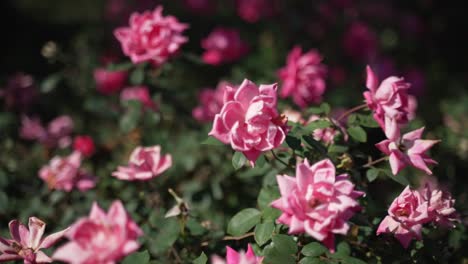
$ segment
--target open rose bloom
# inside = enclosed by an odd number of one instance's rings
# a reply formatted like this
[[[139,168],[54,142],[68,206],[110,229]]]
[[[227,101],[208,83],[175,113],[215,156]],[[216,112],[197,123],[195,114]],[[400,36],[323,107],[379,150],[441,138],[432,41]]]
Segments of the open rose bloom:
[[[180,23],[174,16],[162,16],[163,7],[159,6],[153,12],[147,11],[140,13],[133,13],[130,18],[129,27],[125,27],[117,28],[114,32],[115,37],[120,41],[122,48],[124,54],[130,57],[133,63],[150,62],[156,66],[163,64],[167,59],[177,53],[181,45],[188,41],[186,37],[182,35],[183,31],[188,28],[188,24]]]
[[[236,86],[224,81],[222,81],[218,84],[216,89],[211,89],[207,88],[200,91],[198,98],[200,105],[193,109],[192,114],[193,117],[200,122],[212,122],[216,114],[218,114],[223,106],[224,100],[225,92],[233,92]],[[231,87],[229,91],[227,87]]]
[[[261,264],[263,259],[263,257],[259,257],[255,256],[255,254],[250,244],[248,244],[248,248],[246,253],[242,250],[238,252],[228,246],[226,248],[226,258],[225,260],[216,255],[211,258],[211,263],[214,264]]]
[[[28,227],[22,224],[17,220],[12,220],[9,224],[11,239],[0,238],[0,262],[19,260],[24,260],[24,264],[47,263],[51,263],[53,260],[40,250],[53,246],[58,240],[62,238],[68,229],[63,230],[43,238],[46,225],[43,221],[35,217],[30,217]]]
[[[321,63],[322,59],[321,55],[315,50],[311,50],[306,53],[302,53],[302,49],[299,47],[294,47],[292,51],[289,54],[287,60],[287,65],[283,68],[279,70],[279,76],[283,83],[280,96],[284,98],[288,97],[292,97],[294,102],[303,109],[312,103],[318,103],[322,101],[322,96],[326,88],[325,78],[326,74],[326,67]]]
[[[228,63],[236,60],[240,58],[246,54],[248,50],[247,44],[240,38],[239,30],[234,29],[218,27],[209,34],[207,38],[203,39],[201,43],[202,46],[206,51],[203,53],[202,58],[205,63],[213,65],[218,65],[224,63]]]
[[[114,201],[106,214],[96,203],[94,203],[89,216],[80,219],[72,225],[71,229],[65,235],[70,241],[61,247],[57,249],[53,255],[53,259],[69,263],[81,264],[96,263],[114,263],[127,255],[136,251],[139,247],[137,240],[144,233],[130,217],[120,201]]]
[[[158,145],[151,147],[137,147],[131,154],[128,166],[119,166],[117,171],[113,172],[112,176],[122,180],[127,180],[131,181],[136,180],[149,180],[160,175],[165,171],[172,166],[172,156],[168,154],[162,155],[160,146]]]
[[[295,178],[285,175],[278,175],[277,179],[281,195],[280,198],[272,202],[271,206],[282,211],[281,215],[277,221],[282,224],[289,225],[289,234],[297,234],[306,233],[320,241],[333,252],[334,250],[334,240],[335,234],[339,234],[346,235],[349,229],[348,221],[360,207],[356,199],[364,193],[355,190],[353,185],[346,174],[336,175],[335,167],[331,161],[327,159],[317,162],[311,166],[306,158],[302,163],[297,164]]]
[[[258,86],[249,80],[245,80],[234,93],[227,91],[224,100],[224,104],[221,110],[215,117],[212,129],[208,134],[226,144],[230,144],[234,150],[242,152],[250,162],[253,165],[262,152],[268,151],[278,147],[285,139],[288,129],[286,124],[287,120],[278,114],[277,107],[277,84]]]

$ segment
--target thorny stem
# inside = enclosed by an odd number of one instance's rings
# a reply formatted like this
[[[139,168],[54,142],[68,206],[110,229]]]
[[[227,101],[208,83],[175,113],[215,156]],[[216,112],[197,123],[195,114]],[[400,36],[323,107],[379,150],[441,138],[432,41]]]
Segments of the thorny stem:
[[[383,157],[376,160],[372,161],[370,161],[366,164],[361,167],[366,168],[367,168],[372,166],[383,161],[387,160],[389,158],[387,157]]]
[[[367,108],[367,104],[364,104],[357,106],[350,109],[338,117],[336,120],[339,121],[342,119],[355,112],[365,108],[366,106]]]
[[[241,236],[225,236],[222,240],[226,241],[227,240],[241,240],[243,239],[254,235],[254,232],[250,232],[248,233],[247,233]]]
[[[274,158],[278,161],[284,165],[288,167],[290,165],[286,163],[277,156],[273,150],[271,150],[271,152]]]

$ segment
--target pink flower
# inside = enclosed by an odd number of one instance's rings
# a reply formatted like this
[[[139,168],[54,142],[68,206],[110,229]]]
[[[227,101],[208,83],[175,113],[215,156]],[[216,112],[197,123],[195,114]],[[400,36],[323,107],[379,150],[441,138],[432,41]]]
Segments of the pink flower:
[[[295,123],[299,123],[299,124],[303,125],[307,122],[302,118],[302,116],[301,112],[296,111],[291,109],[286,109],[281,113],[287,118],[287,120]]]
[[[378,44],[377,37],[373,31],[365,24],[360,22],[354,22],[348,29],[344,36],[343,43],[344,49],[347,55],[355,59],[362,60],[368,60],[375,56],[377,49]]]
[[[76,136],[73,144],[74,150],[79,152],[85,156],[90,156],[95,152],[95,148],[93,139],[89,136],[85,135],[81,136]]]
[[[3,262],[23,259],[25,264],[44,263],[50,263],[54,261],[41,251],[41,249],[48,248],[55,244],[58,240],[62,238],[67,229],[60,231],[43,238],[46,225],[43,221],[35,217],[30,217],[28,227],[22,224],[17,220],[10,221],[9,226],[11,239],[0,238],[0,262]]]
[[[111,71],[104,68],[98,68],[94,70],[94,77],[96,84],[97,89],[100,93],[108,95],[116,92],[120,90],[126,82],[128,74],[126,71]]]
[[[68,192],[77,187],[81,191],[85,191],[94,187],[95,185],[95,178],[84,171],[80,169],[82,157],[80,152],[76,151],[66,157],[59,157],[57,156],[52,159],[49,164],[42,167],[39,172],[39,177],[46,182],[49,188],[52,189],[63,190]]]
[[[214,264],[261,264],[263,259],[263,257],[259,257],[255,256],[255,254],[250,244],[248,244],[248,247],[247,252],[242,251],[238,252],[228,246],[226,246],[226,258],[225,260],[215,255],[211,258],[211,263]]]
[[[149,92],[148,88],[145,86],[136,86],[132,87],[128,87],[123,90],[120,95],[120,101],[136,100],[142,103],[142,105],[146,107],[148,109],[156,110],[157,108],[156,104],[153,101]]]
[[[225,81],[222,81],[218,84],[216,89],[204,89],[199,93],[198,98],[200,105],[193,109],[192,116],[197,120],[201,122],[212,122],[216,114],[219,113],[224,103],[224,96],[226,92],[234,92],[237,87]]]
[[[137,250],[139,246],[137,239],[144,233],[130,217],[120,201],[114,201],[106,214],[95,202],[88,217],[81,218],[73,224],[70,230],[66,235],[70,241],[55,251],[52,259],[69,263],[81,264],[100,263],[114,263],[129,254]]]
[[[206,51],[203,53],[202,58],[205,63],[213,65],[219,65],[224,63],[228,63],[236,60],[240,58],[246,54],[248,50],[247,44],[241,40],[238,30],[228,28],[218,27],[209,34],[207,38],[206,38],[201,41],[201,45]]]
[[[313,135],[314,139],[318,141],[322,141],[326,144],[333,144],[335,136],[339,134],[339,131],[332,127],[329,127],[325,128],[320,128],[316,129],[313,131]],[[307,122],[307,124],[320,119],[320,116],[316,115],[312,115]]]
[[[15,74],[9,78],[6,85],[4,89],[0,89],[0,99],[3,98],[4,104],[6,107],[6,109],[15,109],[23,112],[28,110],[38,97],[38,90],[35,84],[32,76],[24,73],[19,72]]]
[[[274,0],[236,0],[237,8],[237,12],[240,17],[246,22],[253,23],[257,22],[264,17],[272,16],[274,12],[273,4]]]
[[[380,224],[377,231],[377,235],[384,233],[393,233],[395,237],[399,240],[403,247],[407,248],[412,239],[422,239],[421,233],[422,225],[430,220],[428,209],[428,203],[418,191],[412,190],[407,186],[403,192],[393,201],[388,210],[388,216],[385,217]]]
[[[373,112],[374,119],[377,121],[382,128],[389,139],[395,139],[399,137],[399,130],[400,126],[405,125],[408,121],[408,91],[410,84],[405,82],[404,79],[392,76],[387,78],[379,85],[378,80],[371,68],[367,65],[367,80],[366,85],[369,90],[363,93],[368,106]]]
[[[408,95],[408,104],[407,108],[408,112],[408,120],[413,120],[415,117],[416,119],[416,114],[418,106],[418,103],[416,97],[411,95]]]
[[[226,144],[230,144],[234,150],[242,152],[250,162],[252,166],[261,153],[278,147],[285,139],[288,129],[285,118],[277,113],[277,84],[259,86],[248,80],[244,80],[235,93],[229,92],[225,92],[224,104],[220,112],[215,117],[212,129],[208,134]],[[228,89],[233,90],[229,86]]]
[[[213,13],[216,9],[217,5],[215,1],[211,0],[184,0],[185,6],[190,10],[195,13],[202,15],[209,15]]]
[[[30,118],[26,116],[22,116],[21,122],[20,135],[21,138],[29,140],[41,140],[46,138],[47,133],[41,122],[38,118]]]
[[[117,171],[113,172],[111,176],[117,177],[118,179],[131,181],[136,180],[148,180],[158,176],[172,166],[172,156],[168,154],[163,156],[161,153],[161,147],[158,145],[151,147],[137,147],[131,154],[128,167],[119,166]]]
[[[437,164],[437,162],[429,158],[425,153],[427,151],[435,144],[439,142],[439,140],[426,140],[420,139],[424,130],[424,127],[421,128],[407,133],[400,138],[394,140],[386,139],[376,144],[376,147],[384,153],[389,156],[389,160],[393,175],[395,175],[405,167],[409,165],[424,171],[428,174],[432,174],[431,170],[427,166],[427,164]]]
[[[459,222],[459,216],[454,208],[455,200],[448,191],[444,191],[439,189],[435,186],[431,187],[428,183],[420,192],[423,194],[424,199],[428,201],[428,210],[430,221],[431,221],[440,226],[451,228],[455,227],[455,222]]]
[[[187,24],[180,23],[174,16],[162,16],[163,6],[159,6],[152,12],[146,11],[142,13],[133,13],[130,18],[130,27],[125,27],[117,28],[114,32],[115,37],[120,41],[124,54],[130,57],[133,63],[139,63],[149,61],[157,66],[162,64],[170,57],[177,53],[181,45],[189,40],[181,34],[184,30],[188,28]]]
[[[333,252],[334,248],[334,234],[341,234],[345,235],[348,232],[349,226],[347,222],[360,207],[356,199],[364,193],[354,190],[354,186],[348,179],[348,175],[344,174],[336,176],[335,168],[332,162],[328,159],[320,161],[311,166],[306,158],[303,162],[298,164],[296,168],[296,178],[285,175],[278,175],[277,179],[281,195],[280,198],[272,202],[271,206],[282,211],[282,215],[278,218],[278,222],[289,226],[289,233],[294,234],[305,233],[322,242]]]
[[[302,108],[306,107],[311,103],[317,103],[321,102],[323,93],[325,92],[326,86],[325,82],[326,68],[322,63],[321,65],[322,58],[316,50],[310,50],[309,52],[302,54],[302,49],[296,46],[289,54],[287,60],[287,65],[283,68],[279,70],[279,76],[283,82],[283,87],[280,94],[283,98],[291,96],[296,104]]]
[[[57,146],[64,148],[71,144],[71,140],[70,135],[73,130],[74,124],[72,119],[68,116],[62,115],[49,122],[47,129],[43,127],[41,121],[37,118],[29,118],[26,116],[22,116],[22,125],[20,129],[20,136],[25,139],[32,140],[36,140],[50,148]]]

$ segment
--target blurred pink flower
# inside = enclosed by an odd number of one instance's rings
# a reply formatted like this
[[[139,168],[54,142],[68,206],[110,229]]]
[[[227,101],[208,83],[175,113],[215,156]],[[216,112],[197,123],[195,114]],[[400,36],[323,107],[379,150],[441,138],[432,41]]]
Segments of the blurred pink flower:
[[[425,140],[421,139],[425,127],[406,133],[402,137],[393,140],[387,139],[376,144],[376,147],[384,153],[389,156],[389,160],[393,175],[395,175],[408,165],[410,165],[423,171],[428,174],[432,174],[431,170],[428,168],[427,164],[438,164],[435,160],[429,158],[425,153],[427,151],[436,143],[440,142],[440,140]]]
[[[417,117],[416,116],[418,105],[418,103],[416,97],[411,95],[408,95],[408,104],[407,108],[408,112],[408,120],[412,120]]]
[[[238,252],[228,246],[226,246],[226,258],[225,260],[216,255],[212,256],[211,261],[212,264],[261,264],[263,259],[263,257],[259,257],[255,256],[255,254],[250,244],[248,244],[247,252],[242,251],[244,250]]]
[[[273,16],[274,10],[274,0],[236,0],[237,10],[238,15],[245,21],[250,23],[254,23],[265,17]]]
[[[89,216],[80,219],[74,223],[69,231],[66,235],[70,241],[55,251],[52,258],[59,261],[78,264],[101,263],[114,263],[129,254],[136,251],[139,247],[137,240],[144,233],[131,218],[120,201],[117,200],[112,203],[107,213],[102,210],[95,201]]]
[[[45,139],[47,135],[47,131],[46,130],[43,126],[39,118],[30,118],[26,116],[22,116],[21,122],[20,135],[21,138],[29,140],[41,140]]]
[[[325,80],[326,72],[326,68],[322,63],[321,65],[322,58],[316,50],[311,50],[303,55],[301,47],[296,46],[289,54],[287,60],[287,65],[278,72],[279,76],[283,82],[283,86],[279,95],[283,98],[291,96],[296,104],[302,108],[306,107],[311,103],[318,103],[322,101],[322,96],[326,88]]]
[[[97,89],[100,93],[108,95],[116,92],[120,90],[126,82],[128,74],[126,71],[111,71],[104,68],[98,68],[94,70],[94,77],[96,84]]]
[[[72,133],[74,126],[73,120],[68,115],[62,115],[50,121],[46,129],[38,118],[30,118],[26,116],[23,116],[20,131],[20,136],[25,139],[30,140],[36,140],[50,148],[58,146],[58,147],[63,148],[68,147],[71,143],[71,139],[70,134]]]
[[[206,38],[201,41],[201,45],[206,51],[203,53],[202,58],[205,63],[213,65],[220,65],[220,64],[232,62],[240,58],[246,54],[248,50],[247,44],[240,38],[239,30],[228,28],[218,27],[211,32]]]
[[[162,16],[163,7],[159,5],[153,12],[147,11],[140,13],[133,13],[130,18],[129,27],[125,27],[117,28],[114,32],[115,37],[120,41],[122,48],[124,54],[130,57],[133,63],[139,63],[149,61],[156,66],[163,64],[167,59],[177,53],[181,45],[188,41],[187,37],[183,36],[182,32],[189,27],[187,24],[180,23],[174,16]]]
[[[250,162],[252,166],[261,153],[278,147],[285,139],[288,129],[286,124],[287,120],[277,112],[277,84],[259,86],[248,80],[244,80],[237,90],[233,93],[226,92],[222,109],[215,117],[212,129],[208,134],[226,144],[230,144],[234,150],[242,152]]]
[[[334,142],[334,137],[339,134],[339,131],[332,127],[329,127],[325,128],[319,128],[314,130],[313,132],[313,136],[315,140],[324,142],[326,144],[333,144]],[[308,119],[307,124],[308,124],[314,121],[321,119],[319,115],[313,115]]]
[[[153,178],[158,176],[172,166],[172,158],[171,154],[161,155],[161,146],[157,145],[152,147],[137,147],[131,154],[128,166],[119,166],[117,171],[113,172],[112,176],[122,180],[127,180],[131,181],[136,180],[149,180]]]
[[[455,223],[460,221],[459,216],[456,211],[454,207],[455,203],[455,199],[452,198],[451,194],[447,191],[442,190],[434,186],[427,184],[424,188],[420,189],[424,199],[428,201],[428,210],[430,221],[440,226],[444,227],[453,228],[455,227]]]
[[[142,103],[142,105],[148,109],[154,110],[154,111],[158,110],[156,105],[153,101],[150,94],[148,87],[144,86],[135,86],[131,87],[128,87],[121,91],[120,98],[121,101],[136,100]]]
[[[400,127],[408,122],[408,91],[410,84],[404,81],[404,79],[393,76],[386,78],[379,86],[379,81],[377,77],[369,66],[367,66],[367,78],[366,85],[369,90],[363,93],[367,105],[373,112],[374,119],[377,121],[382,128],[389,139],[395,139],[399,137]]]
[[[216,9],[217,5],[216,1],[212,0],[184,0],[184,3],[186,7],[194,13],[201,15],[209,15],[213,13]]]
[[[298,123],[302,125],[303,125],[307,122],[302,118],[302,116],[301,112],[296,111],[291,109],[285,109],[282,113],[287,119],[287,121],[292,121],[290,122]]]
[[[388,216],[385,217],[380,224],[377,231],[377,235],[384,233],[393,233],[395,237],[399,240],[403,247],[406,249],[413,238],[418,240],[422,239],[421,233],[422,225],[430,220],[428,209],[428,203],[418,191],[412,190],[407,186],[403,192],[393,201],[388,210]]]
[[[2,89],[0,89],[0,99],[3,98],[4,104],[6,109],[10,110],[15,109],[21,112],[26,112],[38,97],[38,90],[35,84],[32,76],[24,73],[19,72],[11,76],[8,80],[6,86]]]
[[[82,159],[81,152],[74,151],[73,153],[65,157],[57,157],[52,158],[48,165],[42,167],[39,172],[39,177],[46,182],[50,189],[63,190],[69,192],[75,187],[81,191],[85,191],[94,187],[95,185],[95,178],[80,168]]]
[[[365,24],[361,22],[353,22],[348,29],[344,36],[343,42],[344,50],[348,56],[358,60],[362,60],[366,61],[372,58],[376,55],[377,51],[378,42],[377,37],[373,31]]]
[[[311,166],[306,158],[302,163],[298,163],[296,169],[296,178],[285,175],[278,175],[277,179],[281,195],[280,198],[272,202],[271,206],[282,211],[282,215],[278,218],[278,222],[289,226],[289,234],[296,234],[305,233],[322,242],[333,252],[334,250],[334,235],[339,234],[346,235],[349,228],[348,221],[360,207],[356,199],[365,193],[354,190],[354,186],[348,178],[348,174],[336,175],[335,167],[331,161],[327,159],[318,162]]]
[[[35,217],[30,217],[29,219],[28,228],[17,220],[10,221],[9,226],[11,239],[0,238],[0,262],[19,260],[24,260],[24,264],[45,263],[52,263],[53,260],[40,250],[54,245],[58,240],[62,238],[68,229],[63,230],[50,235],[44,238],[43,237],[46,225],[43,221]]]
[[[200,105],[193,109],[192,116],[197,120],[201,122],[212,122],[216,114],[219,113],[224,103],[224,99],[225,93],[230,91],[232,92],[238,87],[226,81],[222,81],[218,83],[218,84],[216,89],[209,89],[209,88],[201,90],[198,96],[198,98]],[[229,86],[232,89],[228,89]]]
[[[75,151],[79,152],[84,156],[90,157],[95,151],[95,147],[93,139],[90,136],[84,135],[80,136],[76,136],[74,140],[73,147]]]

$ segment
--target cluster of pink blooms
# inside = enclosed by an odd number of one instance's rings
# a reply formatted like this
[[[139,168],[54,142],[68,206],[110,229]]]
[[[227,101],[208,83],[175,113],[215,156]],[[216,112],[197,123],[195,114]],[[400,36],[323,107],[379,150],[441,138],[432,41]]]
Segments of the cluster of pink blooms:
[[[220,81],[215,89],[207,88],[201,90],[198,96],[198,101],[201,104],[192,110],[192,116],[200,122],[212,122],[216,114],[218,114],[223,106],[225,93],[229,89],[234,90],[238,87],[226,81]]]
[[[172,156],[168,154],[164,155],[161,154],[161,147],[157,145],[152,147],[137,147],[131,154],[128,166],[119,166],[117,171],[113,172],[111,175],[119,179],[131,181],[136,180],[149,180],[160,175],[165,171],[172,166]]]
[[[44,127],[39,119],[35,118],[30,118],[26,116],[22,117],[22,125],[20,130],[20,134],[21,138],[29,140],[35,140],[41,143],[50,148],[58,146],[62,148],[69,146],[72,142],[70,135],[72,133],[74,126],[73,120],[69,116],[63,115],[54,119],[48,123],[47,127]]]
[[[289,225],[289,234],[295,234],[306,233],[318,240],[323,242],[331,251],[334,251],[334,242],[335,234],[347,234],[349,227],[348,221],[360,207],[356,199],[365,193],[354,190],[354,186],[348,178],[347,174],[336,175],[336,169],[332,162],[328,159],[317,162],[311,166],[306,158],[303,162],[297,164],[295,178],[285,175],[277,175],[277,181],[280,189],[281,197],[273,202],[272,206],[282,211],[281,215],[277,221],[282,224]]]
[[[35,217],[30,217],[29,219],[28,228],[17,220],[10,221],[9,225],[10,235],[12,239],[7,239],[0,237],[0,262],[19,260],[24,260],[24,264],[47,263],[52,263],[53,260],[40,250],[53,246],[60,239],[61,239],[68,230],[66,229],[55,233],[43,238],[46,225],[43,221]]]
[[[146,11],[142,13],[133,13],[130,18],[129,27],[125,27],[117,28],[114,32],[115,37],[120,41],[124,54],[130,57],[133,63],[150,62],[157,67],[162,64],[178,52],[181,45],[188,41],[186,37],[182,35],[183,31],[188,28],[188,24],[180,23],[174,16],[162,16],[163,7],[159,6],[152,12]]]
[[[291,96],[296,104],[302,108],[306,107],[312,103],[318,103],[322,101],[322,96],[326,88],[325,78],[326,72],[326,68],[322,63],[322,56],[315,50],[311,50],[303,54],[301,47],[294,47],[292,51],[289,54],[287,60],[287,65],[283,68],[279,70],[279,76],[283,83],[280,96],[284,98]]]
[[[404,248],[408,247],[412,239],[422,240],[422,236],[421,232],[423,224],[431,222],[444,227],[455,227],[454,223],[458,221],[458,216],[454,207],[455,200],[451,197],[450,193],[426,185],[422,190],[412,190],[408,185],[404,190],[392,203],[388,210],[388,215],[383,219],[378,228],[377,234],[386,233],[392,233],[400,242]]]
[[[214,264],[261,264],[263,260],[263,257],[260,257],[256,256],[250,244],[248,244],[247,252],[242,251],[238,252],[228,246],[226,248],[226,259],[222,259],[222,258],[216,255],[212,256],[211,259],[211,263]]]
[[[83,264],[90,263],[114,263],[129,254],[136,251],[140,246],[137,240],[144,233],[130,217],[120,201],[114,201],[106,214],[95,202],[93,205],[91,211],[88,217],[81,218],[72,225],[65,235],[70,241],[56,250],[53,255],[53,259],[69,263]]]
[[[248,46],[241,38],[238,30],[229,28],[219,27],[211,32],[206,39],[201,40],[201,45],[206,51],[203,53],[202,58],[205,63],[212,65],[220,65],[220,64],[232,62],[240,58],[246,54],[248,50]]]
[[[259,86],[248,80],[244,80],[237,90],[228,86],[225,92],[223,108],[215,117],[212,129],[208,134],[226,144],[231,144],[232,148],[243,153],[253,166],[255,162],[262,152],[271,150],[279,146],[284,141],[288,131],[287,120],[277,112],[277,84]]]
[[[76,188],[82,191],[89,190],[95,186],[95,177],[80,168],[82,161],[82,153],[75,151],[69,155],[64,157],[57,156],[51,159],[49,163],[41,168],[39,172],[39,177],[44,181],[45,181],[50,189],[63,190],[69,192],[73,189]]]
[[[122,90],[121,94],[120,95],[120,99],[122,102],[131,100],[135,100],[140,102],[145,108],[151,110],[156,111],[158,107],[156,105],[152,99],[148,87],[144,86],[135,86],[131,87],[128,87]]]

